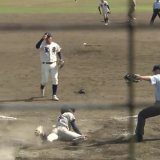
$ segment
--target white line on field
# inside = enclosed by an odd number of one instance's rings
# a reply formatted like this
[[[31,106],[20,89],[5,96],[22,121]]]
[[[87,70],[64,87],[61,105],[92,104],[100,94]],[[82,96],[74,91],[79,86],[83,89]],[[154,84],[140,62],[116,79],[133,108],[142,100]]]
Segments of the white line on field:
[[[139,115],[135,115],[131,116],[115,116],[110,118],[118,121],[127,121],[131,118],[135,119],[136,120],[138,116]]]
[[[13,117],[6,116],[2,115],[0,115],[0,120],[17,120],[17,118]]]

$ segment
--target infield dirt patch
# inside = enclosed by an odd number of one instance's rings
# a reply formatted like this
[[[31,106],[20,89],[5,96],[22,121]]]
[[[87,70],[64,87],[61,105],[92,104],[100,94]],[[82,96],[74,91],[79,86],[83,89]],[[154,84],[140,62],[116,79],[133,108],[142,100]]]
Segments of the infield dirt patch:
[[[21,102],[30,105],[35,102],[40,103],[40,105],[47,103],[52,103],[51,98],[51,82],[48,83],[45,98],[40,98],[39,88],[40,78],[40,63],[38,51],[34,48],[36,43],[47,30],[53,33],[55,41],[61,45],[64,56],[65,64],[64,68],[59,71],[59,86],[58,95],[60,99],[58,103],[75,102],[84,103],[95,102],[100,103],[125,104],[127,100],[127,86],[123,79],[123,75],[126,74],[128,62],[127,55],[128,36],[126,28],[125,14],[112,14],[111,23],[108,27],[105,27],[99,16],[92,14],[70,15],[54,14],[40,15],[32,14],[30,15],[0,15],[1,25],[0,32],[1,36],[0,45],[1,50],[0,69],[0,85],[1,89],[0,96],[1,105],[10,102]],[[89,136],[89,141],[77,147],[70,146],[70,143],[56,142],[50,145],[48,144],[43,145],[38,143],[33,134],[36,126],[42,123],[49,128],[52,124],[51,120],[57,118],[58,110],[51,113],[50,109],[43,110],[13,111],[1,110],[1,114],[16,117],[23,120],[18,121],[1,121],[1,144],[2,148],[1,155],[11,155],[19,157],[19,159],[37,160],[44,159],[89,159],[101,160],[105,159],[109,160],[114,159],[127,159],[128,147],[128,143],[122,141],[117,143],[117,137],[113,134],[120,134],[127,130],[127,122],[118,122],[110,117],[115,116],[128,116],[126,108],[114,110],[110,109],[79,110],[76,114],[77,121],[82,131]],[[135,69],[136,73],[145,74],[151,74],[152,65],[159,63],[159,44],[160,38],[158,30],[148,26],[148,17],[151,15],[141,14],[137,16],[135,39],[135,60]],[[159,145],[158,137],[159,131],[158,127],[159,123],[159,119],[155,118],[147,121],[146,132],[145,136],[151,138],[140,144],[136,144],[136,153],[137,159],[154,160],[159,159],[159,153],[157,149]],[[138,83],[135,87],[136,91],[135,98],[136,102],[146,103],[154,101],[153,92],[153,88],[147,83]],[[84,42],[91,44],[101,44],[101,46],[83,46]],[[85,89],[86,94],[76,94],[81,89]],[[7,149],[7,154],[4,153]],[[139,109],[135,111],[138,113]],[[159,25],[158,21],[155,22]]]

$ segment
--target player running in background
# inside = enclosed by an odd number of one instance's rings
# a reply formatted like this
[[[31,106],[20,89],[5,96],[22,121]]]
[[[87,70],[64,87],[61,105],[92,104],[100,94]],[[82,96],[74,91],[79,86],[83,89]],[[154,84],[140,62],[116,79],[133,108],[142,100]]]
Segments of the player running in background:
[[[128,16],[128,21],[130,22],[132,22],[137,19],[135,17],[136,3],[136,0],[130,0],[129,3]]]
[[[109,21],[110,8],[108,2],[103,0],[100,0],[100,5],[99,3],[98,9],[100,14],[103,14],[103,18],[104,18],[105,25],[108,25]]]
[[[150,22],[151,26],[153,24],[155,19],[157,16],[158,15],[160,19],[160,0],[156,0],[153,4],[153,12]]]

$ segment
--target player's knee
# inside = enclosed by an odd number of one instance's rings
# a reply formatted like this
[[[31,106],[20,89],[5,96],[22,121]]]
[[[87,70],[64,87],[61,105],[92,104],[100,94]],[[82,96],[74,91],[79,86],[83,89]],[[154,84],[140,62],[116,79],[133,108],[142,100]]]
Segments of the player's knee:
[[[58,78],[54,78],[56,79],[52,79],[52,84],[57,85],[58,85]]]
[[[143,111],[141,111],[140,113],[139,111],[138,117],[139,119],[144,118],[145,118],[145,115]]]

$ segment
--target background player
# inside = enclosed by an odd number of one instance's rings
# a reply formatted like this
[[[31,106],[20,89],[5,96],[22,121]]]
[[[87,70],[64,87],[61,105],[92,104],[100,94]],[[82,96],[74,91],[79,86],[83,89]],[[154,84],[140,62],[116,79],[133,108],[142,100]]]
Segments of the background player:
[[[48,140],[49,142],[53,142],[54,140],[58,140],[58,139],[66,141],[72,141],[74,145],[75,144],[83,141],[86,140],[86,136],[82,135],[76,124],[76,120],[74,114],[75,110],[74,108],[66,107],[65,108],[61,108],[61,114],[58,116],[56,126],[52,131],[51,133],[47,135],[48,134],[44,133],[43,127],[41,126],[38,127],[35,132],[36,135],[40,135],[43,141],[44,140]],[[75,131],[71,131],[71,127],[73,130]]]
[[[136,0],[130,0],[129,3],[130,1],[129,5],[128,16],[128,21],[131,22],[132,22],[137,19],[135,17],[136,4]]]
[[[160,0],[156,0],[153,4],[153,12],[150,22],[151,26],[153,24],[155,19],[157,16],[158,15],[160,19]]]
[[[109,16],[108,16],[110,13],[110,8],[108,2],[103,0],[100,0],[100,5],[99,3],[98,9],[100,14],[103,13],[103,17],[104,19],[105,25],[108,25],[109,20]]]
[[[40,89],[41,89],[41,96],[44,97],[44,93],[46,84],[48,81],[49,72],[51,74],[52,84],[52,99],[56,101],[60,100],[59,99],[56,94],[57,94],[58,80],[58,60],[59,58],[60,62],[64,63],[63,59],[62,61],[61,48],[57,43],[53,42],[53,39],[51,34],[49,33],[45,33],[38,43],[36,44],[36,48],[39,49],[40,49],[40,53],[41,67],[42,73]]]

